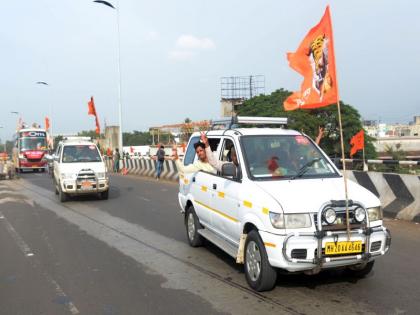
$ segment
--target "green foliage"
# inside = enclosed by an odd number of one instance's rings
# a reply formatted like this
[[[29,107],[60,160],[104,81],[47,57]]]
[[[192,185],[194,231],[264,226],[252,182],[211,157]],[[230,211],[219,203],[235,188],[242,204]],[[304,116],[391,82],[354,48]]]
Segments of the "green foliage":
[[[83,130],[76,135],[78,136],[85,137],[89,137],[93,139],[99,138],[103,138],[103,134],[98,135],[95,130]]]
[[[63,136],[59,135],[58,136],[54,136],[54,150],[56,149],[59,142],[63,140]]]
[[[319,131],[319,127],[325,127],[324,137],[321,139],[320,146],[329,156],[341,157],[341,150],[337,108],[336,104],[321,108],[308,110],[284,111],[283,102],[292,93],[283,89],[278,89],[270,95],[260,95],[246,101],[238,110],[238,115],[247,116],[288,117],[288,128],[300,131],[315,139]],[[349,105],[340,101],[345,152],[347,158],[349,157],[350,147],[350,138],[362,129],[361,117],[357,110]],[[375,149],[372,142],[374,139],[365,134],[365,158],[376,158],[377,156]],[[362,158],[362,153],[360,150],[353,158]]]
[[[123,135],[123,140],[124,146],[129,146],[148,145],[152,145],[153,143],[153,138],[151,133],[149,132],[143,132],[134,130],[134,131],[130,133],[124,132]],[[169,143],[170,139],[170,135],[166,134],[160,134],[159,137],[159,142],[157,134],[155,134],[154,139],[155,143]]]

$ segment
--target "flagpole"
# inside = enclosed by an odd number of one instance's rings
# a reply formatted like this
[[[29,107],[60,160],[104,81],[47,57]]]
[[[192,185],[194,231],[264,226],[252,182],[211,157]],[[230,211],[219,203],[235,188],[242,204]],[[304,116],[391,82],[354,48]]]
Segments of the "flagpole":
[[[350,230],[349,217],[348,194],[347,178],[346,169],[345,156],[344,145],[343,130],[342,126],[341,111],[339,91],[338,82],[338,75],[337,70],[335,66],[336,64],[336,60],[334,63],[335,80],[337,95],[337,107],[339,124],[340,138],[341,150],[342,156],[343,174],[345,197],[346,222],[348,240],[350,240]],[[331,52],[335,59],[334,42],[333,29],[331,24]],[[329,21],[332,25],[332,19],[331,15],[328,4],[327,8],[330,20]]]

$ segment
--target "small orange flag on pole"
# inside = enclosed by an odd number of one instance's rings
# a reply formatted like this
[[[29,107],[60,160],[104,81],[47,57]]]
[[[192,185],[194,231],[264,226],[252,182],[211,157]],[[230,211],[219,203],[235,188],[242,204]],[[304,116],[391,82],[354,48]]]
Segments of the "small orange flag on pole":
[[[48,130],[50,129],[50,122],[48,117],[45,117],[45,129]]]
[[[300,108],[316,108],[330,105],[337,102],[338,93],[336,76],[332,26],[329,7],[327,5],[324,15],[319,23],[309,31],[299,46],[296,52],[287,54],[290,67],[301,74],[304,78],[300,91],[295,92],[287,98],[284,104],[285,110],[294,110]]]
[[[350,143],[352,147],[351,148],[350,153],[350,157],[352,157],[357,151],[365,149],[364,148],[364,130],[362,129],[356,134],[352,137]]]
[[[91,99],[88,103],[88,115],[96,116],[95,117],[96,130],[96,134],[100,134],[100,128],[99,121],[95,106],[93,97],[91,97]]]

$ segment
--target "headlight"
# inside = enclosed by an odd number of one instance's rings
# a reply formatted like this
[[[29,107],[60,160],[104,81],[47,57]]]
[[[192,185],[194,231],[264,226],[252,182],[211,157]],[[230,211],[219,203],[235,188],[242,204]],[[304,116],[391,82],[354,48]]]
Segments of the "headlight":
[[[279,213],[269,212],[269,215],[272,226],[275,228],[281,229],[284,228],[284,218],[283,214]]]
[[[369,219],[370,222],[380,220],[382,220],[383,216],[382,210],[381,207],[376,207],[372,208],[368,208],[367,210]]]
[[[327,208],[323,213],[323,217],[325,222],[328,224],[333,224],[335,222],[336,218],[336,214],[335,210],[331,208]]]
[[[284,215],[286,228],[292,229],[301,228],[306,228],[311,227],[311,223],[310,216],[309,214],[288,214]]]
[[[100,179],[104,179],[106,177],[106,173],[102,172],[98,172],[97,174],[97,178]]]
[[[360,223],[364,221],[366,217],[366,214],[364,209],[360,207],[359,207],[355,209],[354,213],[354,217],[356,221]]]
[[[76,177],[76,175],[71,173],[61,173],[61,177],[63,180],[68,179],[75,179]]]
[[[270,220],[273,227],[278,229],[289,228],[291,229],[302,228],[310,227],[311,225],[310,215],[308,214],[283,214],[271,212],[269,212]]]

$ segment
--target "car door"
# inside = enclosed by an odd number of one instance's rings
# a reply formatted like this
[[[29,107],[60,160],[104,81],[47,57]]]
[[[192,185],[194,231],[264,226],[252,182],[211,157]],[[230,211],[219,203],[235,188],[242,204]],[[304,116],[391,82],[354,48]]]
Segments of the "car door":
[[[216,232],[233,243],[239,243],[241,222],[240,224],[239,210],[242,203],[238,199],[238,194],[241,187],[241,178],[234,178],[222,177],[220,171],[217,176],[212,176],[211,181],[211,191],[212,195],[211,206],[214,209],[213,214],[213,225]],[[236,146],[232,138],[224,138],[219,155],[219,159],[225,162],[229,162],[229,154],[238,147]]]
[[[62,149],[62,145],[60,144],[57,148],[56,152],[54,156],[53,165],[54,165],[53,168],[54,176],[57,181],[59,181],[60,175],[60,168],[59,168]]]
[[[210,207],[211,200],[211,196],[209,188],[209,179],[212,175],[208,173],[200,171],[201,172],[180,174],[180,191],[184,196],[191,195],[193,198],[194,209],[201,223],[207,226],[211,226],[211,219],[212,215]],[[199,141],[199,136],[191,138],[183,161],[184,165],[194,163],[197,159],[194,148],[194,144]],[[210,146],[217,149],[217,146],[220,141],[220,138],[214,137],[209,139]]]

